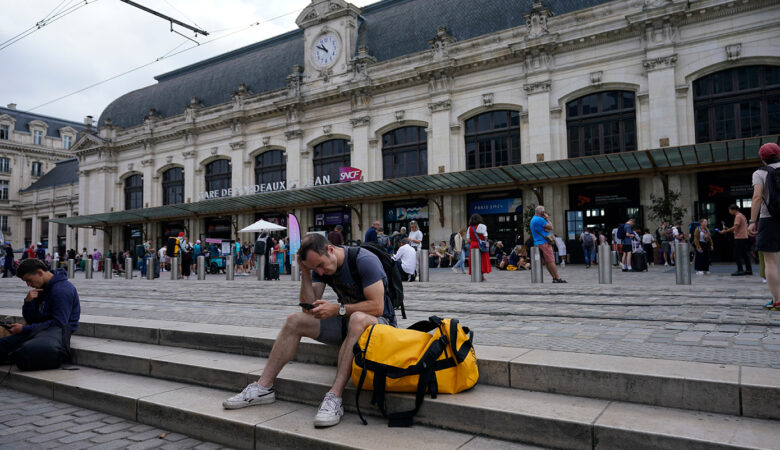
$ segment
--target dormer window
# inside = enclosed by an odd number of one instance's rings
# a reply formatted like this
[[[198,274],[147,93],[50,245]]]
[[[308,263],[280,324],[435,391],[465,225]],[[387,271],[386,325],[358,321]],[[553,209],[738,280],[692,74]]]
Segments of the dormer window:
[[[71,148],[72,144],[72,137],[70,136],[64,136],[63,139],[63,145],[66,150]]]
[[[0,125],[0,139],[5,140],[10,139],[10,133],[9,126],[7,125]]]
[[[38,177],[42,176],[43,172],[43,166],[42,162],[39,162],[35,161],[37,162],[32,162],[32,169],[31,173],[33,177]]]
[[[42,145],[42,141],[43,133],[41,130],[34,130],[33,133],[33,144],[36,145]]]

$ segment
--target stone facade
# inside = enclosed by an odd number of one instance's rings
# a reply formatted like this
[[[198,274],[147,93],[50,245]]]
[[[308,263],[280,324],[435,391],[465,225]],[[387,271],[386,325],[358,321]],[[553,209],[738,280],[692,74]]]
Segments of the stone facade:
[[[536,2],[521,25],[458,42],[447,28],[430,29],[430,50],[377,62],[370,48],[355,48],[361,10],[340,0],[315,1],[302,12],[297,22],[304,32],[304,67],[291,67],[285,88],[254,93],[244,85],[236,86],[231,101],[204,106],[196,97],[177,114],[162,117],[153,110],[134,126],[119,127],[104,119],[97,135],[81,138],[75,151],[80,167],[78,215],[88,215],[123,210],[123,179],[134,174],[143,174],[143,206],[162,206],[160,174],[170,167],[184,168],[184,202],[194,202],[205,189],[204,166],[219,157],[232,160],[232,186],[254,185],[254,157],[265,151],[282,149],[287,157],[287,190],[302,186],[312,178],[313,146],[330,139],[342,138],[351,142],[351,166],[362,169],[364,181],[382,180],[382,134],[401,126],[414,125],[426,127],[428,173],[466,171],[464,121],[482,112],[508,109],[520,112],[521,162],[567,159],[566,102],[591,93],[616,89],[635,93],[637,150],[695,143],[692,81],[708,74],[738,65],[780,65],[780,5],[771,0],[637,0],[615,1],[556,16],[541,2]],[[466,223],[468,211],[466,194],[444,194],[441,207],[429,206],[431,236],[441,241]],[[533,185],[553,215],[553,221],[563,234],[564,212],[570,208],[568,184]],[[668,186],[681,192],[691,220],[693,203],[698,200],[696,174],[669,174]],[[317,66],[313,54],[315,40],[324,35],[336,36],[342,52],[327,66]],[[373,221],[383,216],[381,201],[349,206],[362,211],[362,226],[353,228],[353,238],[360,238]],[[121,247],[121,231],[116,227],[112,243],[104,242],[104,234],[80,230],[78,239],[92,247]],[[660,177],[648,176],[639,180],[641,204],[648,205],[650,193],[661,193]],[[204,233],[202,219],[191,218],[185,223],[191,237]],[[304,228],[313,222],[312,208],[294,208]],[[540,197],[524,185],[523,204],[536,203]],[[238,229],[254,221],[254,214],[243,214],[235,218]],[[155,239],[160,230],[146,224],[147,237]]]
[[[78,136],[85,128],[82,124],[16,110],[16,104],[11,104],[6,108],[0,108],[0,126],[3,130],[0,142],[0,158],[8,158],[9,164],[0,171],[0,180],[8,182],[8,199],[0,199],[0,216],[7,217],[7,228],[2,230],[5,238],[16,250],[24,247],[26,242],[36,243],[41,241],[56,242],[59,229],[56,223],[47,222],[48,219],[73,216],[78,210],[78,199],[77,179],[71,183],[51,185],[45,182],[40,183],[56,165],[58,161],[73,157],[70,146],[76,143]],[[74,245],[75,231],[67,229],[67,246]],[[24,224],[31,220],[31,229],[28,234]]]

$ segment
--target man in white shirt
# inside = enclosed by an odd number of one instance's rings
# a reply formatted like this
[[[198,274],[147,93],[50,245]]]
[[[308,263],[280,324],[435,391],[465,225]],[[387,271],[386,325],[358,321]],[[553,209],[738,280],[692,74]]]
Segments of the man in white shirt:
[[[401,275],[403,281],[414,281],[414,276],[417,264],[417,252],[410,244],[409,238],[403,238],[402,245],[393,256],[393,260],[397,262]]]
[[[160,266],[160,272],[166,272],[165,267],[167,248],[166,246],[162,246],[158,251],[159,260]]]

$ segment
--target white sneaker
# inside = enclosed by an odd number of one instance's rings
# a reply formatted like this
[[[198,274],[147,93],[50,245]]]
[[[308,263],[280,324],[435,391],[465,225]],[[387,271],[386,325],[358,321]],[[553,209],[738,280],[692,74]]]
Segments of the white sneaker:
[[[323,400],[317,413],[314,419],[314,427],[326,427],[333,426],[339,423],[344,413],[342,402],[342,398],[336,396],[334,393],[328,392]]]
[[[702,275],[705,273],[702,271],[696,271],[696,274],[698,275]]]
[[[456,268],[454,267],[452,267],[451,270],[456,273],[458,272]]]
[[[767,282],[766,278],[762,278],[762,283],[767,283]]]
[[[669,266],[668,262],[666,262],[665,261],[664,266]]]
[[[265,388],[254,382],[246,387],[241,393],[229,398],[223,402],[223,409],[238,409],[258,405],[273,403],[275,400],[275,394],[273,388]]]

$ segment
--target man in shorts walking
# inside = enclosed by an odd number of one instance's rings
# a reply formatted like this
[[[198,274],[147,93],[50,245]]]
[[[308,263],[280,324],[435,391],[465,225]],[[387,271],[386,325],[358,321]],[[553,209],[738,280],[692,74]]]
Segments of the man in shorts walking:
[[[546,266],[553,279],[553,283],[566,283],[566,281],[560,278],[558,273],[553,250],[551,243],[545,238],[549,235],[551,235],[553,227],[545,210],[544,206],[540,205],[535,208],[535,215],[531,220],[530,225],[534,246],[538,247],[540,251],[541,262]]]
[[[770,213],[768,206],[772,195],[778,195],[777,190],[780,186],[774,186],[775,192],[770,194],[768,187],[768,176],[774,171],[780,170],[780,146],[772,142],[761,146],[759,156],[766,166],[755,171],[752,176],[753,192],[751,211],[751,218],[749,222],[748,231],[750,235],[756,236],[756,249],[764,254],[765,272],[767,283],[773,298],[763,307],[773,310],[780,310],[780,274],[778,274],[778,253],[780,249],[780,217],[773,217]]]
[[[275,400],[273,384],[280,371],[293,357],[302,337],[308,337],[326,344],[340,346],[336,376],[332,386],[326,395],[314,419],[314,427],[326,427],[338,424],[343,415],[342,394],[351,374],[352,348],[367,327],[377,323],[397,326],[392,301],[386,294],[387,279],[381,263],[377,256],[366,250],[360,250],[357,255],[357,272],[361,281],[354,280],[349,266],[348,249],[344,247],[334,246],[321,234],[310,234],[303,239],[297,255],[298,265],[301,269],[301,281],[300,302],[314,306],[289,315],[276,340],[259,381],[250,384],[240,393],[224,401],[222,406],[226,409],[236,409],[271,403]],[[331,287],[338,296],[338,304],[321,299],[326,285]]]

